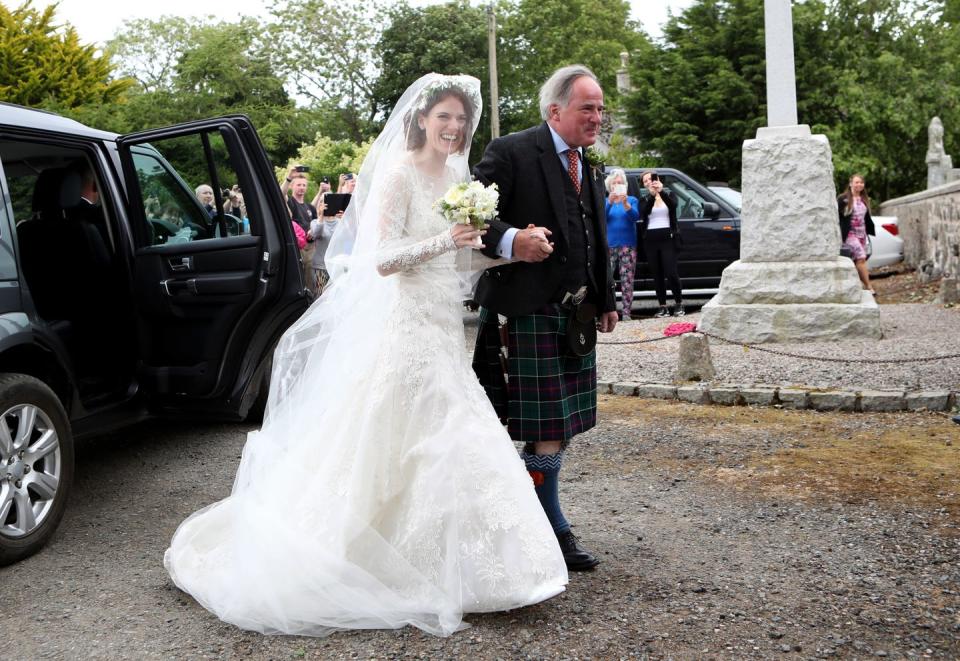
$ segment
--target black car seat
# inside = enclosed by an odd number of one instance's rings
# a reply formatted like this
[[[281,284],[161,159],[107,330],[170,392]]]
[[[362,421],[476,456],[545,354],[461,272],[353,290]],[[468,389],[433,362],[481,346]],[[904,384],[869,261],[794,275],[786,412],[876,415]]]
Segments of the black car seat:
[[[17,236],[23,273],[38,313],[43,318],[51,321],[70,319],[76,303],[67,291],[69,270],[68,266],[70,241],[61,203],[61,186],[67,171],[63,168],[51,168],[41,172],[35,183],[32,201],[33,217],[17,225]]]
[[[91,214],[80,206],[88,203],[81,201],[81,176],[74,168],[50,168],[38,175],[34,190],[32,218],[19,224],[17,230],[23,272],[39,315],[48,320],[75,320],[89,316],[103,307],[103,300],[110,289],[111,259],[107,245]]]

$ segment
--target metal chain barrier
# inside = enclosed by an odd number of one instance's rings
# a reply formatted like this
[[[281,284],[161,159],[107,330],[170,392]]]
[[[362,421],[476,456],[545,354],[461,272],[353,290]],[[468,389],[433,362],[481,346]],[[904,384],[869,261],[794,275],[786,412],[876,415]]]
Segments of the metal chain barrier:
[[[688,333],[696,332],[721,342],[742,347],[746,350],[753,350],[786,357],[822,362],[844,363],[851,364],[896,364],[919,363],[960,358],[960,353],[946,354],[928,357],[915,358],[877,359],[864,358],[848,359],[806,355],[772,349],[755,344],[748,344],[732,340],[701,330],[691,330],[667,336],[638,340],[616,341],[598,341],[597,345],[624,345],[641,344],[676,338]]]

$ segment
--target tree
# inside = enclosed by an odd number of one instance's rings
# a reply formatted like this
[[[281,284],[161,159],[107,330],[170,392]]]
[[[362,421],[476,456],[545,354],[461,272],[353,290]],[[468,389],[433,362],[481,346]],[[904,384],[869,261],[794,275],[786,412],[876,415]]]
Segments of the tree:
[[[830,138],[838,186],[854,171],[862,172],[882,198],[922,189],[925,176],[924,158],[926,125],[932,115],[956,110],[959,88],[956,65],[942,46],[947,36],[932,10],[894,0],[830,0],[793,3],[794,37],[799,121]],[[697,178],[739,182],[743,140],[755,137],[756,129],[766,124],[766,98],[762,0],[700,0],[668,23],[653,66],[635,66],[632,75],[637,91],[627,102],[628,119],[640,144],[661,156],[662,163],[682,168]]]
[[[177,65],[182,54],[194,44],[203,22],[174,16],[164,16],[158,19],[135,19],[125,21],[106,46],[114,59],[118,72],[136,81],[143,92],[174,91]]]
[[[619,53],[645,49],[649,42],[636,23],[629,18],[630,4],[622,0],[519,0],[514,4],[501,3],[503,48],[498,56],[501,71],[502,117],[504,132],[523,128],[540,122],[538,102],[539,88],[554,70],[565,65],[579,63],[590,67],[598,77],[605,92],[605,102],[612,108],[617,107],[616,72],[620,63]]]
[[[31,7],[31,0],[12,10],[0,3],[0,98],[8,102],[37,107],[56,106],[73,108],[86,104],[102,104],[115,102],[131,84],[130,80],[110,78],[113,70],[108,55],[98,55],[95,46],[81,44],[75,29],[69,25],[62,28],[55,21],[56,4],[39,11]]]
[[[119,102],[110,107],[84,108],[72,114],[82,121],[118,132],[126,132],[224,114],[243,113],[251,118],[273,162],[284,162],[317,131],[316,113],[296,107],[284,88],[284,80],[274,59],[266,27],[251,17],[235,22],[192,20],[166,16],[156,20],[128,21],[107,47],[120,60],[119,68],[139,83]]]
[[[477,159],[490,138],[489,93],[486,82],[488,75],[486,13],[483,9],[470,6],[467,0],[460,0],[446,4],[412,9],[404,0],[390,10],[390,25],[383,32],[377,47],[381,73],[373,89],[374,98],[381,115],[389,112],[409,85],[425,73],[468,74],[480,79],[484,106],[480,125],[474,136],[472,155]]]
[[[281,69],[298,94],[322,106],[328,111],[332,107],[339,108],[339,119],[353,141],[359,142],[374,130],[377,108],[374,98],[373,87],[379,73],[375,49],[380,34],[381,16],[385,13],[384,6],[376,1],[357,3],[333,3],[326,0],[307,0],[295,5],[275,0],[271,12],[276,19],[270,30],[271,46],[276,50]]]
[[[888,0],[872,0],[869,4],[847,0],[833,0],[827,30],[840,35],[833,52],[839,83],[836,105],[838,122],[824,127],[833,148],[838,187],[845,185],[849,176],[856,172],[864,174],[875,197],[889,198],[924,189],[926,185],[927,126],[932,116],[939,115],[944,121],[949,136],[960,136],[960,78],[955,49],[951,52],[951,44],[957,44],[956,26],[940,21],[937,8]]]
[[[322,177],[327,176],[332,182],[336,182],[341,174],[359,172],[362,163],[373,143],[375,138],[370,138],[359,144],[353,143],[348,140],[335,140],[318,132],[313,142],[302,145],[295,157],[290,160],[285,167],[276,168],[275,172],[279,182],[285,177],[291,166],[299,164],[310,167],[310,189],[307,193],[311,200]]]

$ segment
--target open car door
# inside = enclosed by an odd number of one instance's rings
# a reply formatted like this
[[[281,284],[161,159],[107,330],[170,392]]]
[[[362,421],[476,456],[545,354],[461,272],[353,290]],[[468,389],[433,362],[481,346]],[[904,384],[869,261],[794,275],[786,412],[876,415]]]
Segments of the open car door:
[[[303,285],[298,251],[289,216],[267,156],[248,118],[230,116],[121,136],[117,141],[126,186],[128,214],[134,239],[133,291],[137,309],[140,387],[161,406],[223,414],[245,414],[268,372],[270,351],[279,337],[310,303]]]

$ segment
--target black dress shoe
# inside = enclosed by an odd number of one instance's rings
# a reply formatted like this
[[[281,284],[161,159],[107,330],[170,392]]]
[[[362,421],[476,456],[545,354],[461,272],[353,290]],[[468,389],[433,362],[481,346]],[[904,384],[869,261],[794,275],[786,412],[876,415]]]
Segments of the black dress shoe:
[[[565,532],[557,534],[558,541],[568,570],[573,571],[582,571],[589,570],[601,563],[594,555],[580,546],[578,538],[569,530]]]

